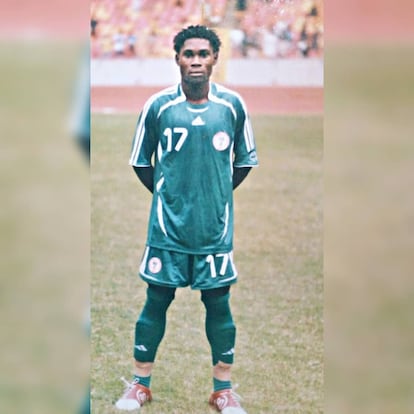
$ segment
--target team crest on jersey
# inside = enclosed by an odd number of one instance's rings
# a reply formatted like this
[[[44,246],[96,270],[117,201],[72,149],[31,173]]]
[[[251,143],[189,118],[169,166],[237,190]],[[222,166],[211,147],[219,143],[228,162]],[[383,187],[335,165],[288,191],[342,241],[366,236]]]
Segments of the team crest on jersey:
[[[219,151],[223,151],[228,148],[228,147],[230,143],[230,139],[229,135],[225,132],[224,131],[220,131],[214,135],[212,142],[215,149]]]
[[[161,268],[162,268],[162,264],[161,260],[157,257],[153,257],[149,260],[148,264],[148,268],[151,273],[155,274],[159,272],[160,272]]]

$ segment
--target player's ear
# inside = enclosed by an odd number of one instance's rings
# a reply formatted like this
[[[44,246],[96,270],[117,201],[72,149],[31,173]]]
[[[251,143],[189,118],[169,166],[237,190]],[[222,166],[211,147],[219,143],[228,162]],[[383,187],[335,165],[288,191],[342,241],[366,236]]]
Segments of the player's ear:
[[[175,54],[175,60],[178,65],[179,63],[179,58],[178,54]]]
[[[213,54],[214,62],[213,64],[215,65],[217,63],[218,59],[218,52],[216,52]]]

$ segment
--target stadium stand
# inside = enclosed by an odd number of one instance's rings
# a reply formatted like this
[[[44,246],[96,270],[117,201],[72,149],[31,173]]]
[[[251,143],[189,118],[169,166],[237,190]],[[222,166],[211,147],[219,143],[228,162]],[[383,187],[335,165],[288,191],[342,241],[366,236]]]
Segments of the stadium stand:
[[[91,58],[143,57],[170,57],[172,49],[172,36],[184,26],[201,23],[227,31],[231,46],[231,56],[237,58],[278,58],[323,56],[323,5],[322,0],[184,0],[91,0]]]

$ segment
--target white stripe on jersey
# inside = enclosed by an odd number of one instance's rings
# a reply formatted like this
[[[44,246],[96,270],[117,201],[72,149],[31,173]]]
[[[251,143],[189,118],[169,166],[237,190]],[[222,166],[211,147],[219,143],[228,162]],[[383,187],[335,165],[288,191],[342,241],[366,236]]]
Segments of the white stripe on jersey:
[[[217,91],[220,92],[226,93],[234,96],[239,100],[242,106],[242,107],[247,119],[247,108],[245,103],[241,95],[235,91],[227,88],[222,85],[218,84],[215,84]]]
[[[133,144],[133,148],[131,152],[131,156],[129,161],[129,165],[134,165],[137,161],[139,155],[145,132],[145,120],[148,114],[149,109],[155,100],[162,96],[175,94],[177,90],[177,86],[172,86],[161,91],[151,96],[145,104],[143,109],[137,126]]]
[[[163,184],[165,179],[164,179],[163,175],[159,180],[156,185],[156,189],[158,193],[159,192]]]
[[[235,119],[237,119],[237,115],[235,110],[232,104],[225,100],[226,99],[219,98],[211,93],[211,91],[210,90],[208,97],[211,101],[226,106],[231,110],[233,115]]]
[[[163,210],[162,201],[160,197],[158,195],[157,210],[157,215],[160,227],[165,236],[168,236],[165,226],[163,216]]]
[[[208,107],[204,108],[198,109],[187,107],[186,109],[191,112],[196,113],[202,113],[208,110],[209,109]]]
[[[225,210],[225,224],[224,229],[222,235],[220,239],[221,240],[225,237],[228,231],[229,217],[229,205],[230,204],[226,203]]]
[[[233,273],[237,276],[238,273],[234,263],[234,255],[232,250],[229,254],[230,260],[231,265],[233,270]]]
[[[244,125],[244,132],[245,142],[246,148],[248,152],[252,151],[254,148],[254,140],[253,133],[250,121],[246,116],[245,122]]]
[[[159,118],[163,111],[170,107],[186,101],[186,98],[184,94],[182,94],[173,100],[168,102],[161,107],[157,115],[157,118]]]
[[[218,92],[222,92],[230,94],[238,98],[242,104],[243,107],[246,113],[246,107],[244,103],[243,99],[240,94],[233,90],[227,88],[220,84],[215,83],[214,85],[215,85]]]
[[[224,279],[221,279],[220,278],[219,283],[224,283],[237,278],[238,275],[236,274],[228,278]]]
[[[162,154],[163,155],[161,142],[160,141],[158,142],[157,153],[158,161],[160,162],[162,158]]]
[[[162,231],[165,235],[166,236],[168,236],[165,226],[163,216],[163,208],[162,201],[159,195],[158,194],[157,209],[157,215],[159,224]],[[156,186],[156,190],[159,194],[159,192],[165,180],[163,176],[157,181]]]
[[[141,263],[140,268],[140,272],[143,273],[144,273],[149,251],[149,247],[147,246],[145,249],[144,256]]]
[[[145,134],[144,118],[142,115],[137,126],[135,137],[134,136],[133,148],[131,152],[131,156],[129,162],[130,165],[135,165],[137,161],[137,159],[142,143],[144,132]]]
[[[244,136],[245,140],[245,144],[248,152],[254,149],[255,146],[254,141],[254,137],[246,105],[241,95],[236,92],[216,83],[217,91],[227,93],[237,97],[241,104],[245,115]]]
[[[233,163],[234,153],[233,155],[234,142],[233,142],[230,149],[229,154],[230,160],[229,158],[229,163],[231,170],[231,178],[233,177],[234,169]]]

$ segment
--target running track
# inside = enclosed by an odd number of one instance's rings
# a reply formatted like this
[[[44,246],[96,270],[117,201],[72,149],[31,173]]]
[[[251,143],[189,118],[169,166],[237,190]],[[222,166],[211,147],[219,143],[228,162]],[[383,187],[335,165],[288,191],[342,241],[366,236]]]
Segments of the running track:
[[[323,88],[319,88],[311,87],[307,88],[285,87],[233,87],[232,85],[231,89],[235,90],[242,95],[247,105],[250,114],[254,115],[259,114],[269,115],[278,114],[323,114]],[[154,93],[160,91],[163,87],[91,87],[91,112],[100,113],[139,113],[147,99]]]

